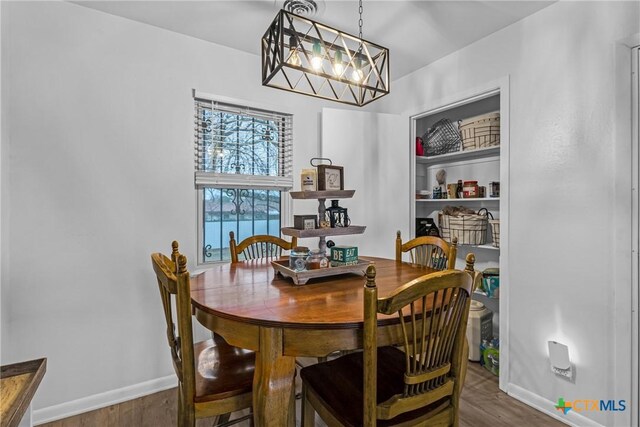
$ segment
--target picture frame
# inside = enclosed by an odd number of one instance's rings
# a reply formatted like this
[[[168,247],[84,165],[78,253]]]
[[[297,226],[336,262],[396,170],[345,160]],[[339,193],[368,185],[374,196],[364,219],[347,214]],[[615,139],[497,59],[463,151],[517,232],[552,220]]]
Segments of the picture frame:
[[[317,180],[317,185],[318,191],[344,190],[344,175],[342,166],[326,165],[318,165],[317,168],[318,173]]]
[[[317,219],[317,215],[294,215],[294,228],[300,230],[305,230],[314,229],[318,228]]]

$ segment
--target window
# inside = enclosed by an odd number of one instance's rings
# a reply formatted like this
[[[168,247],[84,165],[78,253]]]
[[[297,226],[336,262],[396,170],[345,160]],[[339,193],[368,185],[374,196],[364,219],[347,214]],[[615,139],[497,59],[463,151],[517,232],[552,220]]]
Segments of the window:
[[[280,235],[281,222],[283,210],[281,192],[292,187],[291,167],[292,115],[220,102],[194,93],[195,111],[195,147],[196,157],[195,184],[198,191],[198,233],[199,263],[216,262],[229,260],[229,231],[234,231],[238,242],[247,237],[258,234]]]

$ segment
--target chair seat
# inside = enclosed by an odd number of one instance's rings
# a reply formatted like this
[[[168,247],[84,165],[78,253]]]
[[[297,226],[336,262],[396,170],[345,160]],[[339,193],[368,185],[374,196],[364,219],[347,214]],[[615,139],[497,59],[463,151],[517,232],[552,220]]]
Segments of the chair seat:
[[[199,403],[222,399],[251,392],[255,367],[255,353],[251,351],[229,345],[219,336],[215,340],[211,339],[194,344],[195,376],[195,396],[194,401]]]
[[[363,426],[363,354],[358,351],[328,362],[312,365],[301,370],[300,375],[307,387],[313,390],[318,397],[326,403],[325,407],[343,424],[347,426]],[[377,352],[377,404],[382,403],[396,394],[402,394],[404,389],[403,377],[405,372],[405,353],[394,347],[378,347]],[[445,403],[448,407],[449,396],[423,408],[402,414],[390,420],[377,420],[377,426],[391,426],[426,416]]]

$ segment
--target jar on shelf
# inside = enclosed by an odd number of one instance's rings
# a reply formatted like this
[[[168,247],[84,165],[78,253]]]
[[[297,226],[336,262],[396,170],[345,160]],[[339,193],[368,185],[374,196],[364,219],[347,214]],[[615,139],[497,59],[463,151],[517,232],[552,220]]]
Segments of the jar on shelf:
[[[496,198],[500,196],[500,182],[495,181],[489,183],[491,189],[490,193],[490,197],[494,197]]]
[[[463,184],[462,180],[458,180],[456,190],[456,198],[460,199],[463,198]]]
[[[316,269],[325,268],[329,266],[329,262],[327,257],[325,253],[319,249],[315,249],[310,251],[306,259],[306,270],[312,270]]]
[[[478,182],[476,181],[464,181],[463,190],[463,198],[477,198],[478,196],[479,191]]]
[[[301,271],[305,270],[306,264],[306,260],[309,254],[309,250],[307,247],[299,246],[293,248],[290,253],[289,258],[289,268],[296,271]]]

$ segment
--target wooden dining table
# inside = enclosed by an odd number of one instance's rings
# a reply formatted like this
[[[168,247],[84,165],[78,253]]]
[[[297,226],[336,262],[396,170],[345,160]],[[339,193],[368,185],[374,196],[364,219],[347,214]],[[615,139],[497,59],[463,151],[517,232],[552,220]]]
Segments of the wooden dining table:
[[[322,357],[339,350],[354,350],[363,348],[363,287],[366,279],[356,273],[313,279],[305,285],[294,285],[291,279],[283,277],[274,270],[269,259],[258,259],[236,263],[216,265],[191,279],[191,296],[196,318],[203,326],[223,337],[229,344],[256,351],[256,368],[254,376],[253,405],[255,426],[284,426],[293,424],[295,360],[297,356]],[[421,276],[436,271],[418,265],[382,258],[362,257],[375,265],[378,296],[387,295],[399,286]],[[378,315],[378,346],[402,343],[402,335],[398,317]]]

